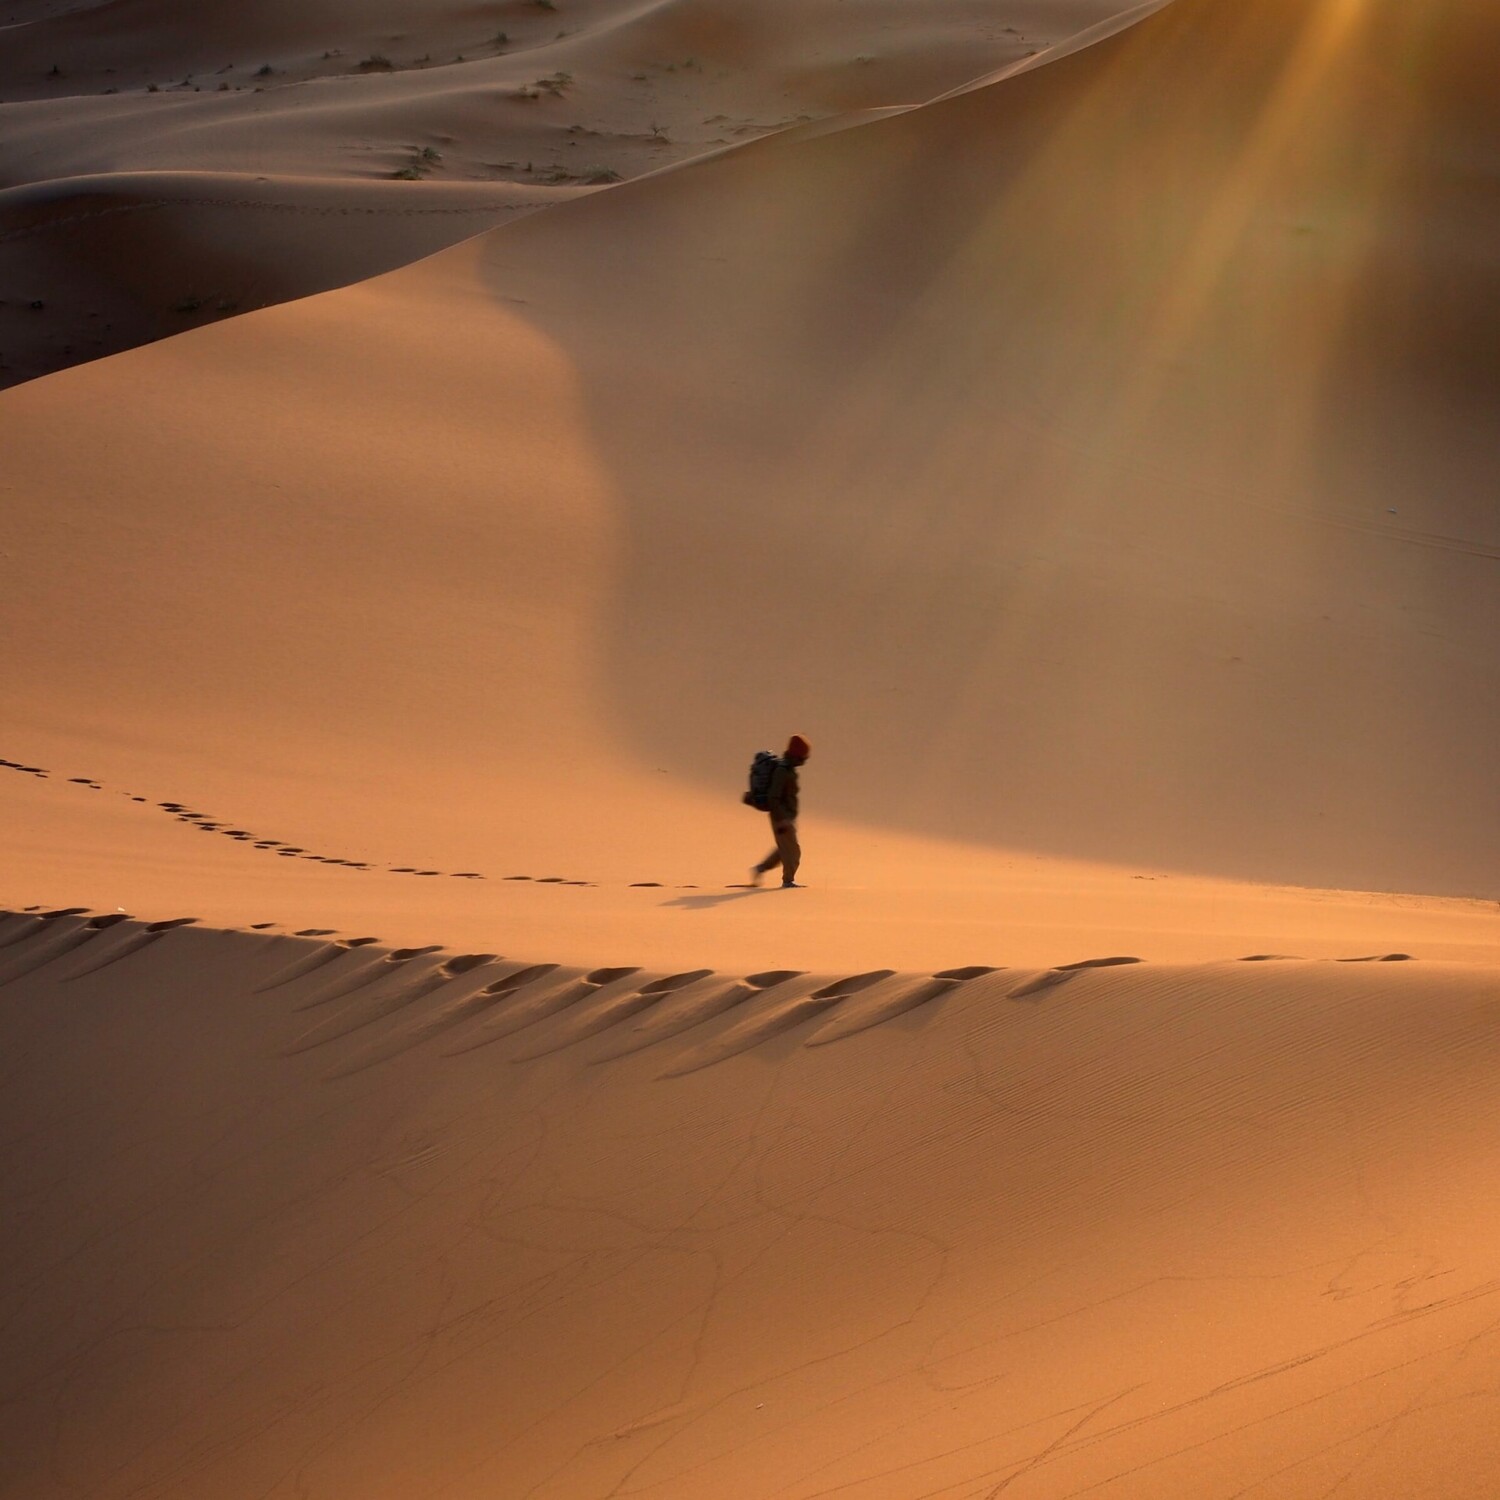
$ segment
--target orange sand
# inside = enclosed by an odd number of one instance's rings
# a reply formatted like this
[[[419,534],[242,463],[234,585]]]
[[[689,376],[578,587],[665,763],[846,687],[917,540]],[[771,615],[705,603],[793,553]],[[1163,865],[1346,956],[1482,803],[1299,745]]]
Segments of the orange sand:
[[[15,0],[1,73],[0,256],[23,292],[0,306],[0,546],[7,675],[0,772],[0,1037],[6,1268],[0,1496],[814,1500],[1478,1496],[1497,1489],[1494,1178],[1500,591],[1496,586],[1496,15],[1452,0],[1180,0],[1141,7],[876,3],[505,4],[490,11],[260,9],[189,21],[174,0],[71,11]],[[805,732],[804,891],[741,889],[768,832],[737,800],[750,753]]]

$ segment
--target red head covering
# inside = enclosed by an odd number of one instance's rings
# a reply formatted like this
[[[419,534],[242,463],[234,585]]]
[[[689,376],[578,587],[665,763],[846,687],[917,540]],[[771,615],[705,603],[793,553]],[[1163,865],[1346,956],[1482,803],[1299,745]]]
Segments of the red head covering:
[[[790,739],[785,752],[786,758],[799,761],[804,761],[809,757],[810,747],[806,739],[799,735],[793,734]]]

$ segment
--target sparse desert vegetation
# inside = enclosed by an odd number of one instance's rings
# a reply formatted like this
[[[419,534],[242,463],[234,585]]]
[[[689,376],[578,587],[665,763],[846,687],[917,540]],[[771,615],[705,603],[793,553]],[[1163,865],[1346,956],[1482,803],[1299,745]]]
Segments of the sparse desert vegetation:
[[[411,147],[411,159],[391,174],[394,179],[410,181],[420,180],[428,175],[442,160],[442,153],[433,146]]]

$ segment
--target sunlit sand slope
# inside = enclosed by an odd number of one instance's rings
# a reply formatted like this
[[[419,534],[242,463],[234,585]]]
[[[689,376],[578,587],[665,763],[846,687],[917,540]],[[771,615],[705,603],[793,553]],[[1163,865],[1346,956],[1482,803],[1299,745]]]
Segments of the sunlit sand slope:
[[[1177,2],[1097,45],[941,104],[800,145],[775,141],[487,239],[485,275],[577,364],[599,456],[625,498],[624,562],[608,678],[619,714],[668,765],[706,766],[775,720],[859,749],[833,793],[841,810],[874,806],[905,823],[1093,855],[1155,858],[1270,878],[1493,893],[1492,831],[1500,812],[1488,748],[1496,733],[1500,539],[1491,422],[1497,367],[1495,96],[1477,59],[1495,54],[1495,12],[1456,5]]]
[[[4,1253],[0,1494],[33,1500],[65,1496],[576,1497],[1006,1497],[1457,1496],[1495,1489],[1500,1266],[1491,1199],[1497,1034],[1493,982],[1474,969],[1421,963],[1108,965],[1040,990],[1017,974],[674,974],[130,923],[91,927],[83,915],[0,921]]]
[[[1492,896],[1499,601],[1492,441],[1494,200],[1473,164],[1493,160],[1492,93],[1477,67],[1493,18],[1459,6],[1399,7],[1179,1],[1096,45],[924,109],[812,139],[779,138],[541,213],[383,280],[218,326],[10,392],[1,404],[8,549],[20,562],[0,609],[11,656],[9,758],[79,771],[319,849],[435,867],[660,879],[636,855],[726,859],[747,754],[795,725],[819,747],[809,774],[809,813],[1063,856],[1320,885]]]

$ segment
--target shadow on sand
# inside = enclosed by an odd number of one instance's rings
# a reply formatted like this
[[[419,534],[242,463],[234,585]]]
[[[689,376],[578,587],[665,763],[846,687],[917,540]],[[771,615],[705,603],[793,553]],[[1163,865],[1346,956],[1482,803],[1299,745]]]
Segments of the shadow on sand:
[[[756,886],[742,885],[730,887],[721,893],[675,897],[660,904],[666,907],[676,907],[691,910],[707,909],[747,897],[766,893],[780,888],[776,885]]]

